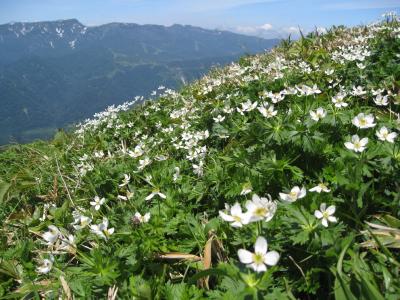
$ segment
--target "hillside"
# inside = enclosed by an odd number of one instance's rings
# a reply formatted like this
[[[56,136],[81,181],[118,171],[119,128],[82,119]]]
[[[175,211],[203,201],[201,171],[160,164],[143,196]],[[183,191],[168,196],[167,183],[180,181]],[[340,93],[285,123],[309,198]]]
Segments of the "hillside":
[[[236,34],[230,32],[204,29],[191,26],[174,25],[169,27],[154,25],[143,25],[124,23],[112,23],[99,26],[87,27],[75,19],[48,22],[16,23],[0,25],[0,102],[3,108],[0,113],[0,144],[5,144],[11,141],[25,142],[54,135],[55,129],[83,120],[113,104],[119,104],[138,95],[148,95],[160,85],[175,88],[199,78],[215,65],[224,65],[238,59],[241,55],[262,52],[277,44],[278,40],[268,40]]]
[[[391,14],[387,19],[371,25],[351,28],[335,27],[323,35],[311,34],[296,42],[286,41],[268,53],[243,58],[224,68],[216,69],[201,79],[176,91],[159,89],[156,99],[130,109],[132,103],[112,107],[81,124],[74,133],[59,132],[52,141],[6,147],[0,154],[0,298],[11,298],[120,299],[397,299],[400,295],[400,181],[399,107],[400,73],[400,21]]]

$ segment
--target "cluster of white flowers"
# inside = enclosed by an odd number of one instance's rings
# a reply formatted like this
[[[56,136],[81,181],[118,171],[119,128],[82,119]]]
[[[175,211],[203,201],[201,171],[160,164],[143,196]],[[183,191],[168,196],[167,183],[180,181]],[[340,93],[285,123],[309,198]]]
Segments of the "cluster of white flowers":
[[[145,173],[156,164],[169,159],[175,154],[157,150],[166,144],[172,145],[175,152],[183,152],[184,156],[190,163],[192,172],[196,175],[203,176],[208,152],[207,143],[210,138],[210,128],[205,128],[199,121],[203,111],[209,112],[210,122],[217,123],[219,128],[228,126],[234,117],[245,119],[254,114],[268,119],[278,117],[278,108],[283,104],[293,98],[308,97],[319,101],[318,95],[330,96],[330,102],[324,108],[320,103],[304,113],[317,123],[326,118],[324,122],[339,111],[341,112],[361,100],[373,102],[379,108],[385,109],[390,108],[395,98],[394,92],[387,89],[374,89],[367,85],[360,84],[348,86],[334,66],[338,64],[355,64],[361,75],[367,66],[366,59],[372,54],[367,42],[377,33],[385,29],[385,25],[377,24],[366,27],[366,32],[359,29],[338,31],[337,46],[331,50],[332,61],[326,66],[308,63],[299,57],[289,59],[276,50],[271,50],[272,56],[266,61],[262,55],[254,56],[245,67],[235,62],[224,69],[216,70],[192,86],[194,96],[185,96],[162,86],[152,92],[152,96],[165,98],[175,104],[172,108],[165,109],[159,102],[146,102],[142,107],[142,117],[151,117],[152,111],[166,116],[153,124],[151,120],[140,130],[133,131],[136,123],[132,120],[123,120],[118,113],[126,110],[145,99],[142,96],[118,106],[111,106],[78,126],[76,133],[83,142],[87,133],[104,132],[111,133],[117,143],[109,149],[92,149],[90,153],[80,155],[75,164],[77,176],[82,177],[95,169],[97,165],[109,159],[125,159],[136,162],[136,169],[118,176],[118,200],[128,201],[134,197],[131,183],[138,172],[152,188],[145,198],[146,204],[167,199],[170,195],[167,190],[162,191],[151,182],[152,178]],[[244,202],[245,212],[238,201],[231,206],[225,203],[225,210],[219,211],[219,216],[235,228],[240,228],[255,222],[268,222],[274,218],[278,208],[278,202],[272,200],[271,196],[263,197],[253,194],[251,199]],[[358,136],[376,127],[375,136],[378,141],[394,143],[398,135],[390,125],[380,121],[377,114],[365,110],[359,112],[348,121],[350,127],[358,132],[343,144],[347,149],[359,153],[366,149],[370,138]],[[92,209],[75,208],[72,214],[74,220],[71,224],[74,231],[87,229],[95,236],[106,242],[114,232],[114,228],[110,226],[108,218],[102,216],[109,204],[105,198],[95,196],[88,203]],[[63,229],[50,225],[42,237],[52,254],[49,258],[43,259],[37,269],[38,273],[49,273],[55,260],[53,254],[76,251],[75,236]],[[286,85],[279,90],[265,90],[254,96],[249,96],[243,93],[242,88],[257,80],[275,81],[284,77],[286,71],[294,71],[308,76],[313,73],[322,74],[326,84],[313,84],[308,81],[292,86]],[[267,267],[276,265],[280,255],[275,251],[268,252],[267,240],[259,235],[254,246],[254,253],[243,249],[238,250],[239,260],[257,272],[265,271]],[[306,186],[295,186],[289,190],[279,193],[280,205],[290,205],[307,196]],[[328,227],[329,223],[336,223],[335,206],[322,203],[313,214],[324,227]],[[142,226],[150,221],[150,211],[143,214],[135,209],[135,213],[131,220],[134,224]],[[170,176],[173,183],[178,185],[186,170],[172,165]],[[307,191],[318,193],[327,193],[331,191],[325,182],[321,182]],[[247,195],[254,192],[250,182],[245,182],[239,195]],[[43,210],[42,222],[46,219],[48,207]],[[210,112],[207,106],[211,103],[218,103]],[[218,133],[219,138],[228,139],[228,134]],[[231,87],[228,95],[224,88],[227,85]],[[393,32],[400,37],[400,28]]]
[[[272,200],[272,196],[261,197],[253,193],[252,200],[248,200],[245,204],[247,211],[243,212],[241,205],[237,202],[232,206],[225,204],[225,211],[219,211],[220,217],[225,221],[229,222],[232,227],[239,228],[250,223],[262,221],[268,222],[273,218],[277,210],[277,202]],[[272,266],[276,265],[279,259],[279,254],[275,251],[267,252],[267,243],[264,237],[258,237],[255,246],[255,254],[243,249],[238,250],[239,260],[257,272],[261,272],[266,271],[266,265]],[[315,217],[321,220],[321,224],[325,227],[328,227],[328,222],[336,223],[337,219],[333,215],[336,209],[333,204],[326,209],[326,203],[322,203],[319,210],[314,211]],[[307,196],[305,187],[294,186],[289,193],[279,193],[281,200],[285,202],[292,203]],[[310,189],[310,191],[319,193],[323,192],[328,193],[331,191],[325,183],[321,182],[316,186]],[[251,191],[251,188],[247,188],[245,192],[240,194],[244,195]]]
[[[113,123],[118,117],[118,112],[125,111],[129,109],[134,105],[144,99],[142,96],[137,96],[133,101],[129,101],[117,106],[113,105],[108,107],[105,111],[94,114],[93,119],[87,119],[82,123],[78,124],[75,132],[80,136],[83,137],[86,131],[94,131],[104,124],[107,124],[106,127],[111,128],[113,127]]]
[[[231,207],[227,204],[225,204],[227,210],[223,211],[219,211],[219,214],[222,219],[228,222],[231,222],[231,226],[236,227],[241,227],[249,223],[263,220],[267,222],[271,220],[276,212],[277,206],[276,202],[272,200],[270,195],[266,196],[269,198],[261,197],[255,194],[254,194],[253,193],[252,200],[248,200],[245,204],[247,211],[246,213],[243,213],[240,204],[236,203]]]

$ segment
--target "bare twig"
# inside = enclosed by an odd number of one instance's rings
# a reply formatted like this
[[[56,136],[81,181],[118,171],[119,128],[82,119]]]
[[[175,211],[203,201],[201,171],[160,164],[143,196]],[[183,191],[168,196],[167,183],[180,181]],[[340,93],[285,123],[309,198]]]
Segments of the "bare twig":
[[[119,288],[114,285],[114,286],[109,288],[108,293],[107,300],[115,300],[117,296],[118,289]]]
[[[55,157],[57,168],[59,175],[60,176],[63,183],[65,189],[66,189],[69,199],[71,202],[74,207],[75,205],[73,201],[68,188],[61,172],[60,169],[58,161],[57,157],[56,159]]]
[[[73,299],[72,294],[70,288],[68,284],[63,276],[60,276],[61,285],[62,285],[65,295],[65,299],[70,300],[72,300]]]

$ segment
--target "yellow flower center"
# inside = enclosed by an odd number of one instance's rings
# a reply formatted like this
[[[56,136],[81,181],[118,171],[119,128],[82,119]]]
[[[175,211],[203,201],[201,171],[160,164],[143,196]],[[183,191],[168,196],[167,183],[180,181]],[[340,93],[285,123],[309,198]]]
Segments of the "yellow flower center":
[[[237,222],[241,222],[241,218],[239,216],[235,215],[232,216],[235,221]]]
[[[262,207],[257,208],[254,212],[254,215],[259,216],[265,216],[267,213],[268,212],[266,208]]]
[[[259,253],[254,253],[253,256],[253,262],[257,264],[261,264],[265,261],[264,260],[263,254]]]

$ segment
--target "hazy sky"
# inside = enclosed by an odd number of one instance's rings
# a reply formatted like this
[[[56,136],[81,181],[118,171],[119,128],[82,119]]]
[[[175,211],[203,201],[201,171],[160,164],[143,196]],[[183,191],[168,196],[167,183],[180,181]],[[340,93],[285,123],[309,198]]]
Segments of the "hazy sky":
[[[0,0],[0,24],[15,21],[37,21],[76,18],[86,25],[96,25],[111,22],[129,22],[143,24],[154,24],[171,25],[175,23],[195,25],[207,28],[229,29],[239,32],[269,37],[283,35],[295,31],[300,27],[306,31],[310,30],[316,27],[328,27],[334,24],[354,25],[365,24],[378,19],[383,12],[394,11],[400,12],[400,0],[267,0],[201,0],[197,1],[189,0]]]

